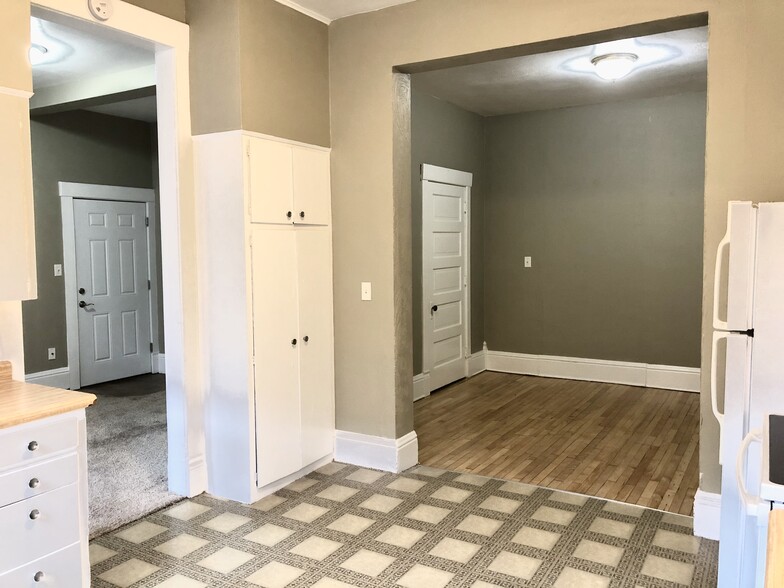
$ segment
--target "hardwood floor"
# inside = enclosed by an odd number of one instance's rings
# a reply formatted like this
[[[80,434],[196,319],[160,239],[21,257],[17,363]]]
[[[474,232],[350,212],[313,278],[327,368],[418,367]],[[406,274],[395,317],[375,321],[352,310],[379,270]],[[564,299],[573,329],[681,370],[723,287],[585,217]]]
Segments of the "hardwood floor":
[[[474,377],[451,385],[415,403],[415,429],[418,435],[420,463],[430,466],[506,479],[631,503],[691,516],[693,499],[698,483],[699,394],[590,382],[543,378],[491,372],[484,372]]]

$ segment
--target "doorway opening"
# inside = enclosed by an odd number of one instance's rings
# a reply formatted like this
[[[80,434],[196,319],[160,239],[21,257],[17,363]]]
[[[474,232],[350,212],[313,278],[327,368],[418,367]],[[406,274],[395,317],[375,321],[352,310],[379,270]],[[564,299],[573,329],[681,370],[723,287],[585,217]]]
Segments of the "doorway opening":
[[[699,387],[707,63],[707,24],[705,20],[625,38],[619,31],[555,51],[467,57],[463,63],[404,65],[411,81],[412,259],[415,424],[422,464],[504,478],[689,514],[698,483]],[[461,360],[465,370],[432,387],[433,343],[428,341],[430,300],[426,286],[425,249],[446,237],[427,228],[427,188],[420,171],[430,165],[471,173],[470,235],[464,252],[470,260],[469,338]]]

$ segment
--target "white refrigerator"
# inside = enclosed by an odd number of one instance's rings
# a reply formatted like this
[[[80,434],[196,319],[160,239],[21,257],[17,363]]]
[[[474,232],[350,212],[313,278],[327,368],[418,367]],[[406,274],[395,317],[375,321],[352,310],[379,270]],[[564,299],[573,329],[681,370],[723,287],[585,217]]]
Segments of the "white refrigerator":
[[[772,505],[759,497],[762,471],[760,439],[766,414],[784,414],[784,203],[730,202],[728,211],[727,232],[719,247],[715,271],[713,322],[714,329],[711,368],[711,399],[713,411],[720,425],[720,462],[722,466],[719,572],[719,588],[748,588],[759,586],[764,574],[765,538],[768,514]],[[719,352],[721,348],[726,348],[726,355]]]

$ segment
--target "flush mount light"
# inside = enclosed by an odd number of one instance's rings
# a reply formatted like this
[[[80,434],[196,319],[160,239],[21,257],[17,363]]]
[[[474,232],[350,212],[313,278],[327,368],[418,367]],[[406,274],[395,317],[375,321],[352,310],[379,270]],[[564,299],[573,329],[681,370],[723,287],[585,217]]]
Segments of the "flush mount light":
[[[37,43],[32,43],[30,47],[29,54],[30,63],[34,66],[39,64],[47,60],[46,54],[49,53],[49,49],[45,46],[41,44]]]
[[[606,80],[613,81],[620,79],[628,75],[634,67],[635,63],[638,59],[638,55],[631,53],[610,53],[594,57],[591,61],[595,68],[596,74],[600,77]]]

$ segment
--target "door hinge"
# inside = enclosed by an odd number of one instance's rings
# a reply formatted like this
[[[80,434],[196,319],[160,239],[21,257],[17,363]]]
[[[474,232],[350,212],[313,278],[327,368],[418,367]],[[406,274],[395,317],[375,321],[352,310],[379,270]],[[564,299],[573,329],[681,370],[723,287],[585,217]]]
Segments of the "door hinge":
[[[152,354],[153,350],[153,344],[154,343],[150,342],[150,351]]]
[[[151,290],[151,280],[148,279],[147,281],[148,289],[149,290]]]
[[[149,227],[149,217],[146,217],[145,220],[145,226],[148,227]]]

